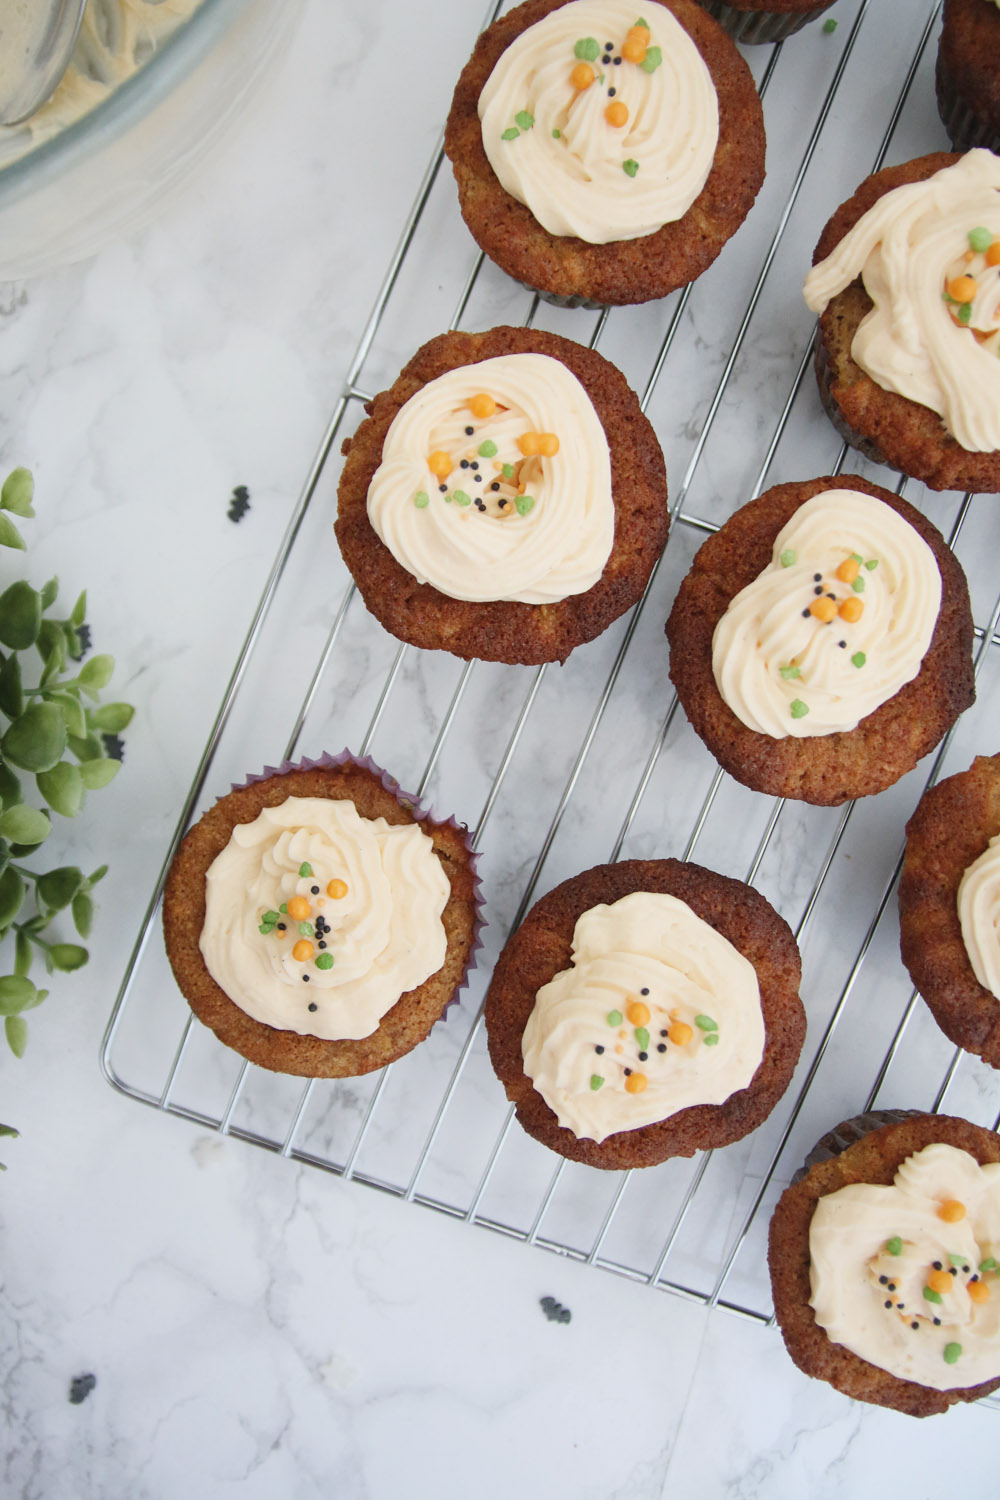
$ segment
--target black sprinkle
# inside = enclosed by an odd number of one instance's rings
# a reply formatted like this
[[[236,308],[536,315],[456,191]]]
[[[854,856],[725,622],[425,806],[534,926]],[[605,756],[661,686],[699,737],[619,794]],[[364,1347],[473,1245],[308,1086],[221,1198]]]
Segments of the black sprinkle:
[[[978,1274],[975,1274],[969,1279],[973,1282],[980,1280]],[[963,1269],[967,1269],[967,1267]]]
[[[819,596],[823,594],[823,590],[821,585],[814,588],[814,595]]]
[[[571,1311],[551,1296],[545,1296],[540,1299],[540,1305],[548,1321],[568,1324],[571,1320]]]
[[[318,948],[321,950],[325,950],[327,947],[326,941],[320,940],[318,943]]]
[[[811,611],[807,608],[802,611],[802,618],[810,618]]]
[[[660,1053],[665,1053],[667,1049],[665,1043],[659,1043],[656,1050]]]
[[[608,97],[611,98],[616,95],[616,89],[612,87],[608,89]]]
[[[112,733],[105,733],[101,736],[107,756],[120,762],[124,760],[124,742],[119,735]]]
[[[478,483],[483,483],[483,476],[477,472],[474,476],[474,481]]]
[[[320,886],[314,885],[310,887],[311,894],[315,895],[319,893]]]
[[[613,52],[614,44],[610,41],[604,44],[604,50],[606,51]]]
[[[302,974],[302,982],[309,982],[311,977],[307,974]]]
[[[826,596],[830,599],[836,601],[836,596],[833,592],[828,592]]]
[[[631,1075],[631,1069],[627,1068],[625,1068],[624,1072],[626,1077]]]
[[[883,1306],[887,1309],[891,1309],[893,1305],[892,1300],[886,1300]]]
[[[469,461],[465,459],[460,461],[460,467],[463,469],[468,469],[470,466]]]
[[[646,988],[642,988],[640,992],[642,996],[649,996],[649,991],[648,987]]]
[[[638,1060],[645,1062],[648,1058],[648,1054],[645,1052],[640,1052],[638,1055]]]
[[[957,1276],[958,1272],[957,1267],[950,1267],[950,1274],[953,1276]]]
[[[443,483],[438,486],[440,493],[447,493],[447,485]]]
[[[620,56],[615,56],[613,60],[614,65],[620,65],[622,60]]]
[[[308,1009],[311,1013],[318,1011],[318,1004],[315,1002],[310,1002]]]
[[[660,1035],[661,1037],[665,1037],[668,1035],[668,1031],[664,1029],[660,1031]]]
[[[227,512],[228,518],[237,524],[250,509],[250,501],[249,492],[246,486],[240,485],[234,488]]]
[[[507,502],[505,499],[501,498],[498,502],[498,506],[501,510],[506,506]]]
[[[499,482],[495,481],[491,483],[491,489],[494,491],[498,491],[500,487]]]
[[[939,1261],[935,1261],[933,1264],[933,1269],[938,1270],[943,1269],[943,1263]]]
[[[911,1323],[911,1328],[916,1332],[919,1328],[919,1324],[916,1320]]]
[[[286,930],[287,924],[278,922],[277,926],[277,930],[282,931]]]
[[[889,1282],[888,1285],[888,1290],[891,1292],[895,1292],[897,1288],[895,1283]]]
[[[904,1310],[905,1304],[901,1301],[897,1303],[897,1309],[900,1311]]]
[[[820,582],[822,577],[822,573],[815,573],[813,576],[815,582]]]
[[[886,1285],[888,1281],[888,1277],[884,1275],[879,1277],[879,1281],[880,1285]]]
[[[603,1054],[605,1049],[603,1045],[595,1045],[595,1052],[598,1054]]]
[[[69,1386],[68,1399],[71,1404],[78,1405],[82,1403],[96,1387],[98,1377],[89,1372],[72,1378]]]
[[[941,1322],[941,1318],[936,1317],[932,1320],[935,1326],[940,1326]]]
[[[971,1270],[968,1264],[962,1266],[963,1273],[967,1273]]]
[[[848,642],[842,640],[837,643],[841,649],[846,648]]]
[[[479,469],[479,465],[477,461],[472,461],[470,466],[473,471],[477,471]]]
[[[466,435],[471,436],[474,434],[474,426],[466,426],[464,430]]]

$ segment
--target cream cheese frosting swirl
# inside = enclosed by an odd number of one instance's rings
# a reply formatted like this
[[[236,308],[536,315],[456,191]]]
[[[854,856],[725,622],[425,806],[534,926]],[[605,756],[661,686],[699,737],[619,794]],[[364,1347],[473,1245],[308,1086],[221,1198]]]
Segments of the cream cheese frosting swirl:
[[[1000,326],[1000,265],[982,265],[965,327],[952,316],[954,300],[947,297],[956,263],[969,253],[972,234],[1000,241],[1000,158],[986,149],[975,149],[922,182],[902,185],[882,195],[832,251],[807,274],[803,293],[809,307],[819,313],[860,274],[874,305],[857,328],[851,350],[854,360],[878,385],[936,411],[958,443],[970,453],[1000,450],[1000,365],[991,336]]]
[[[734,597],[715,629],[712,652],[713,675],[723,699],[746,727],[773,738],[806,737],[850,730],[916,676],[931,641],[940,608],[941,574],[930,546],[890,505],[858,490],[830,489],[813,496],[798,509],[777,536],[769,566]]]
[[[278,806],[267,808],[252,822],[236,825],[227,845],[209,867],[206,885],[206,917],[199,945],[209,972],[230,999],[254,1019],[276,1028],[333,1040],[368,1037],[398,998],[437,972],[445,960],[447,940],[441,917],[451,889],[430,839],[417,824],[390,825],[385,819],[364,819],[349,800],[292,797]]]
[[[936,1142],[906,1159],[890,1186],[862,1183],[849,1185],[820,1199],[813,1213],[809,1235],[811,1298],[816,1320],[834,1342],[893,1375],[938,1390],[973,1386],[1000,1374],[1000,1164],[979,1165],[968,1152]]]
[[[657,3],[637,7],[634,0],[571,0],[522,32],[502,54],[481,93],[478,105],[484,149],[501,186],[528,209],[546,231],[596,244],[638,238],[682,217],[700,193],[712,166],[718,138],[718,101],[710,73],[690,36],[666,7]]]
[[[601,421],[583,385],[562,362],[548,355],[521,352],[458,367],[427,383],[399,410],[386,435],[380,464],[369,487],[367,503],[371,525],[402,567],[451,598],[480,602],[506,600],[537,604],[553,603],[590,589],[600,578],[615,539],[610,452]]]
[[[978,982],[1000,999],[1000,834],[990,840],[988,847],[965,871],[960,882],[957,897],[958,911],[963,940],[974,973]]]
[[[725,938],[674,896],[636,891],[612,904],[590,908],[576,921],[571,965],[539,990],[521,1042],[525,1073],[565,1128],[598,1144],[611,1134],[648,1125],[696,1104],[719,1104],[749,1085],[763,1057],[765,1033],[755,967]]]

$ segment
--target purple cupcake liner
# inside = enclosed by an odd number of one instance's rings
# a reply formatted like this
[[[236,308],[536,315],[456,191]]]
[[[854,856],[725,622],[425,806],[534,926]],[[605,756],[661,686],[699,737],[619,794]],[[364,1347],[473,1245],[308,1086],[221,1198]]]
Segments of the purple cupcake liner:
[[[788,38],[820,15],[833,4],[833,0],[806,12],[780,12],[763,9],[750,11],[738,8],[721,0],[699,0],[701,7],[712,16],[735,42],[751,45],[780,42]]]
[[[900,1123],[909,1118],[925,1114],[924,1110],[876,1110],[866,1112],[842,1122],[824,1135],[805,1159],[803,1164],[791,1179],[793,1185],[801,1180],[812,1167],[837,1156],[871,1132],[891,1124]]]
[[[475,909],[472,931],[472,938],[463,972],[438,1019],[444,1019],[453,1006],[460,1004],[460,992],[467,987],[472,973],[477,967],[476,956],[483,947],[482,932],[486,924],[481,878],[478,872],[479,853],[473,848],[467,826],[451,815],[445,818],[438,815],[432,806],[423,802],[418,796],[403,791],[396,779],[369,756],[358,756],[346,749],[334,755],[324,752],[317,758],[304,757],[298,761],[285,760],[278,766],[265,766],[262,772],[248,774],[245,781],[231,784],[232,791],[299,770],[337,769],[347,764],[358,767],[376,776],[384,787],[418,822],[429,821],[442,826],[449,826],[461,833],[468,853],[473,877],[473,897]]]
[[[961,99],[956,83],[939,52],[935,72],[935,88],[938,111],[952,145],[956,151],[964,151],[977,147],[985,147],[994,151],[1000,151],[1000,135],[995,122],[991,123],[983,120]]]

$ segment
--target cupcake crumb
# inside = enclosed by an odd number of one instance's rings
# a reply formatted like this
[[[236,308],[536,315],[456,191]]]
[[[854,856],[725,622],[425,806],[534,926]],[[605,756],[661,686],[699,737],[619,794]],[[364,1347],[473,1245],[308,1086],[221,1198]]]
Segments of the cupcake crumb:
[[[571,1311],[552,1296],[545,1296],[540,1299],[540,1305],[548,1321],[568,1324],[571,1320]]]

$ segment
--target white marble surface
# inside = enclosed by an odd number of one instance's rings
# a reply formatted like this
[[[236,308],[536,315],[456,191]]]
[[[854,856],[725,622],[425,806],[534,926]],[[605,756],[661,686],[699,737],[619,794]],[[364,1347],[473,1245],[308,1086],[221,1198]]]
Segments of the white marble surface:
[[[88,969],[61,982],[32,1018],[26,1058],[0,1057],[0,1115],[23,1133],[3,1146],[0,1330],[3,1428],[0,1493],[32,1500],[318,1497],[549,1497],[553,1500],[651,1500],[666,1496],[789,1497],[995,1495],[996,1410],[959,1410],[923,1423],[856,1405],[794,1371],[775,1332],[475,1229],[146,1108],[108,1088],[97,1067],[100,1038],[182,803],[289,513],[308,469],[480,19],[475,4],[308,0],[296,42],[258,106],[182,197],[150,227],[80,266],[0,288],[0,464],[35,470],[38,519],[25,524],[32,577],[58,573],[67,599],[86,585],[96,646],[117,656],[115,693],[137,704],[124,773],[62,837],[65,860],[109,861]],[[714,299],[692,303],[693,343],[717,375],[724,353],[717,320],[739,317],[787,185],[779,173]],[[795,306],[787,334],[765,298],[766,323],[736,386],[779,408],[808,323]],[[674,494],[704,417],[700,391],[682,382],[650,408],[666,444]],[[857,152],[830,149],[828,200],[801,206],[811,226],[860,176]],[[720,446],[696,476],[708,508],[731,479],[734,444]],[[785,100],[824,58],[816,29],[784,75]],[[919,108],[902,156],[942,145],[932,108]],[[586,831],[572,817],[547,882],[568,873]],[[237,528],[224,515],[232,487],[249,484],[253,508]],[[793,826],[773,882],[783,892],[803,845]],[[573,1310],[571,1324],[547,1323],[537,1303],[548,1293]],[[70,1379],[91,1371],[98,1385],[80,1406],[68,1403]],[[753,432],[765,425],[745,399],[730,416]],[[617,773],[622,735],[601,747],[604,773]],[[837,449],[819,419],[814,430],[826,463]],[[636,838],[673,837],[669,819]],[[430,266],[427,303],[442,292]],[[627,701],[615,725],[631,727]]]

